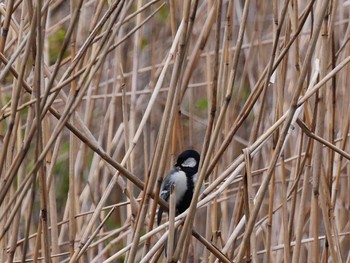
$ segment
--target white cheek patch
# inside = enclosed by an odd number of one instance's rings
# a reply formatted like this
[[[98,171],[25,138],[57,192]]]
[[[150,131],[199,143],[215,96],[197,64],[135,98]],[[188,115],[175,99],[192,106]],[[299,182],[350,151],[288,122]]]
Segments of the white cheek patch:
[[[197,161],[193,158],[191,157],[187,159],[180,165],[183,167],[190,167],[192,168],[196,166],[197,165]]]

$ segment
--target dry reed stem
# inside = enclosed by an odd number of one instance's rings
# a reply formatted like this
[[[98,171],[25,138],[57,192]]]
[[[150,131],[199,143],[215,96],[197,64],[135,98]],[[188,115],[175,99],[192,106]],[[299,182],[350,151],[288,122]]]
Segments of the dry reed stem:
[[[243,18],[243,22],[240,27],[239,35],[237,44],[237,48],[234,56],[233,69],[230,75],[230,83],[228,83],[227,89],[225,95],[225,103],[222,108],[219,114],[217,123],[215,128],[210,142],[208,147],[208,151],[204,160],[202,166],[199,171],[199,175],[197,184],[194,191],[193,198],[191,204],[189,208],[189,215],[186,219],[180,236],[178,245],[174,255],[173,260],[175,261],[179,258],[181,250],[180,248],[184,245],[184,242],[188,233],[192,228],[193,221],[195,213],[195,205],[198,199],[201,186],[205,177],[207,168],[209,164],[209,156],[211,156],[213,150],[214,144],[217,138],[222,124],[223,118],[226,112],[228,105],[229,104],[237,70],[238,60],[243,37],[244,35],[245,24],[247,20],[248,9],[249,5],[249,1],[245,1],[245,5]],[[184,252],[183,257],[185,257],[188,255]]]
[[[186,6],[183,17],[183,27],[180,32],[179,39],[179,53],[175,60],[174,68],[171,79],[170,84],[170,88],[164,112],[163,119],[161,123],[160,132],[161,132],[158,138],[158,142],[154,159],[159,159],[161,165],[158,170],[157,167],[153,166],[149,177],[147,183],[147,187],[145,190],[145,198],[140,207],[139,215],[136,228],[135,228],[132,246],[129,257],[128,258],[128,262],[133,262],[135,258],[141,230],[145,219],[148,208],[150,197],[153,191],[153,187],[156,180],[156,177],[161,178],[161,174],[164,170],[165,161],[164,159],[166,150],[166,147],[163,148],[163,144],[170,133],[170,129],[168,127],[172,127],[172,122],[168,119],[175,115],[171,113],[171,108],[177,105],[176,92],[177,83],[180,72],[181,65],[183,61],[185,50],[182,48],[185,44],[185,39],[188,22],[189,9],[189,5]],[[156,193],[158,196],[160,184],[158,182]]]
[[[169,213],[169,232],[167,246],[166,248],[167,252],[167,262],[171,262],[171,261],[173,254],[173,250],[175,243],[176,245],[175,235],[176,237],[175,230],[176,232],[175,226],[175,222],[176,198],[175,185],[172,185],[170,190]]]
[[[246,231],[240,248],[237,257],[237,261],[240,262],[242,261],[245,248],[248,238],[252,231],[254,222],[256,217],[258,213],[265,193],[269,182],[273,173],[275,165],[280,154],[285,141],[290,124],[294,116],[296,109],[296,105],[301,92],[303,82],[306,76],[307,71],[311,62],[312,55],[314,50],[315,46],[321,27],[322,19],[327,7],[326,2],[327,1],[323,1],[318,14],[317,19],[315,23],[315,30],[310,42],[306,55],[305,60],[302,67],[300,76],[296,85],[296,89],[293,96],[290,106],[290,110],[285,123],[283,127],[271,160],[265,179],[262,183],[260,195],[257,193],[257,202],[251,218],[248,223]]]

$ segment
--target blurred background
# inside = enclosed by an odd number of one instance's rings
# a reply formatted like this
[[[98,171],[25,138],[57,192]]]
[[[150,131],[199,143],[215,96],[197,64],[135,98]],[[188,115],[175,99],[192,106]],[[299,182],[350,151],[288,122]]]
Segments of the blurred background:
[[[158,229],[154,221],[160,183],[182,150],[195,149],[202,154],[199,174],[203,176],[193,228],[196,233],[182,249],[182,262],[350,262],[349,209],[349,108],[349,21],[350,1],[343,0],[321,1],[185,0],[146,0],[71,1],[53,0],[21,1],[7,0],[0,4],[0,262],[167,262],[162,251],[165,224]]]

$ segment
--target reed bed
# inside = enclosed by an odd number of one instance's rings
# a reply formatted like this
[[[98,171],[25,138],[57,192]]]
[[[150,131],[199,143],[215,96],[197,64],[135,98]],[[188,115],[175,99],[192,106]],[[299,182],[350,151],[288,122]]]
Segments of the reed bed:
[[[206,0],[156,0],[22,1],[6,0],[0,6],[1,35],[0,45],[0,262],[246,262],[350,262],[350,164],[349,126],[350,106],[350,92],[347,88],[350,82],[350,20],[350,1],[342,0],[275,1]],[[158,198],[160,184],[180,152],[191,148],[201,152],[201,162],[192,204],[186,212],[175,217],[173,194],[169,205]],[[155,214],[159,205],[171,210],[158,227],[155,222]],[[173,238],[176,228],[179,233],[175,248]],[[164,253],[166,243],[168,247],[167,258]]]

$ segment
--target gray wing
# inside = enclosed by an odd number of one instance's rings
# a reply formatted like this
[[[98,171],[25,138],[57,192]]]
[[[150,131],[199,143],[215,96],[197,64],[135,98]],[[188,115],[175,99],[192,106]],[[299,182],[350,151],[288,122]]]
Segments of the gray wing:
[[[170,181],[172,180],[169,180],[172,175],[172,172],[170,172],[170,174],[164,179],[160,190],[159,197],[163,199],[164,201],[168,202],[168,201],[170,194],[171,185],[174,183]],[[158,210],[157,219],[157,223],[159,226],[161,221],[163,210],[164,209],[160,206]]]
[[[169,174],[164,180],[161,186],[160,192],[159,196],[164,200],[168,202],[168,201],[170,194],[171,185],[175,183],[170,180],[170,179],[172,175],[173,174]]]

